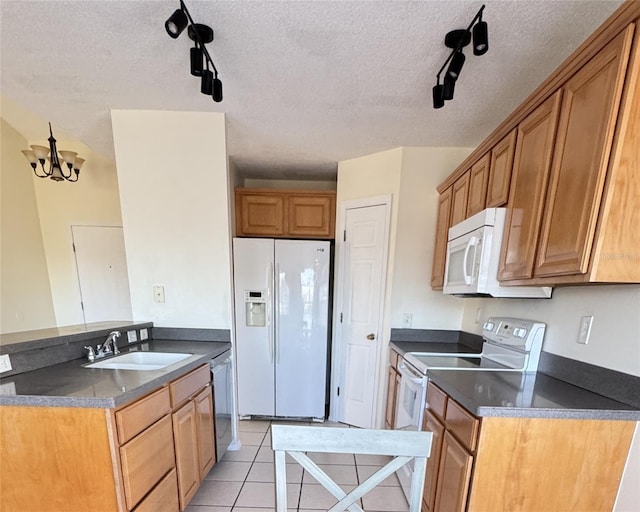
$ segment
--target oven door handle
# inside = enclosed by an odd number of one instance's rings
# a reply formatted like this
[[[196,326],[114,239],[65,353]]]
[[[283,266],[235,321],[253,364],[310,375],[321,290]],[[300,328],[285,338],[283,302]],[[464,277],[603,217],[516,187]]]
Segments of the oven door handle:
[[[414,370],[410,367],[404,362],[400,362],[399,367],[398,365],[399,372],[402,378],[407,378],[412,382],[416,384],[421,384],[423,379],[424,379],[424,375],[421,374]]]

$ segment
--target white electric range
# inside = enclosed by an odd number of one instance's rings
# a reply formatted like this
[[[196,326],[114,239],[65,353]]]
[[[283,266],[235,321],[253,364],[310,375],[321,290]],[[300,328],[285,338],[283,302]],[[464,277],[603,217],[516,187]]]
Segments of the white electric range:
[[[466,352],[451,353],[431,352],[406,352],[398,363],[398,370],[401,376],[396,407],[395,430],[421,430],[426,406],[427,371],[432,370],[483,371],[514,372],[520,375],[520,387],[524,390],[533,388],[546,328],[544,323],[523,319],[504,317],[492,317],[483,324],[482,336],[484,341],[480,353]],[[398,473],[404,492],[408,496],[411,478],[410,469],[406,465]]]

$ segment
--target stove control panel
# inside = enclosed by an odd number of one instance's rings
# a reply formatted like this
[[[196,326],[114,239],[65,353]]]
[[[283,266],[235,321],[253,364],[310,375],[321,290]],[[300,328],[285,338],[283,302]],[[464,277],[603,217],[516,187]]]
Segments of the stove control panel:
[[[499,345],[503,345],[518,349],[529,353],[534,345],[541,345],[544,336],[546,325],[543,323],[531,320],[521,319],[506,317],[494,317],[488,319],[483,325],[483,339]]]

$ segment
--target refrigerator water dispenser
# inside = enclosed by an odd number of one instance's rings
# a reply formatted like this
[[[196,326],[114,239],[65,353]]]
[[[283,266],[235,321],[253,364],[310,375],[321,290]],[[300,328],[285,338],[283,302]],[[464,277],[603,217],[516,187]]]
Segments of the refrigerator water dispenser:
[[[251,327],[264,327],[266,324],[266,300],[264,291],[245,290],[245,318],[246,326]]]

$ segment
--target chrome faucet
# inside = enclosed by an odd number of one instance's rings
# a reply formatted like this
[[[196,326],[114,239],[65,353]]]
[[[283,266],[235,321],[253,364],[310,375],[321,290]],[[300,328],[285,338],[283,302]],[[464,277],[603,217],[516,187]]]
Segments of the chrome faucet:
[[[117,346],[117,338],[121,335],[120,331],[112,331],[108,336],[105,342],[101,345],[97,345],[97,351],[95,355],[96,358],[100,358],[106,355],[112,354],[116,355],[120,353]]]

